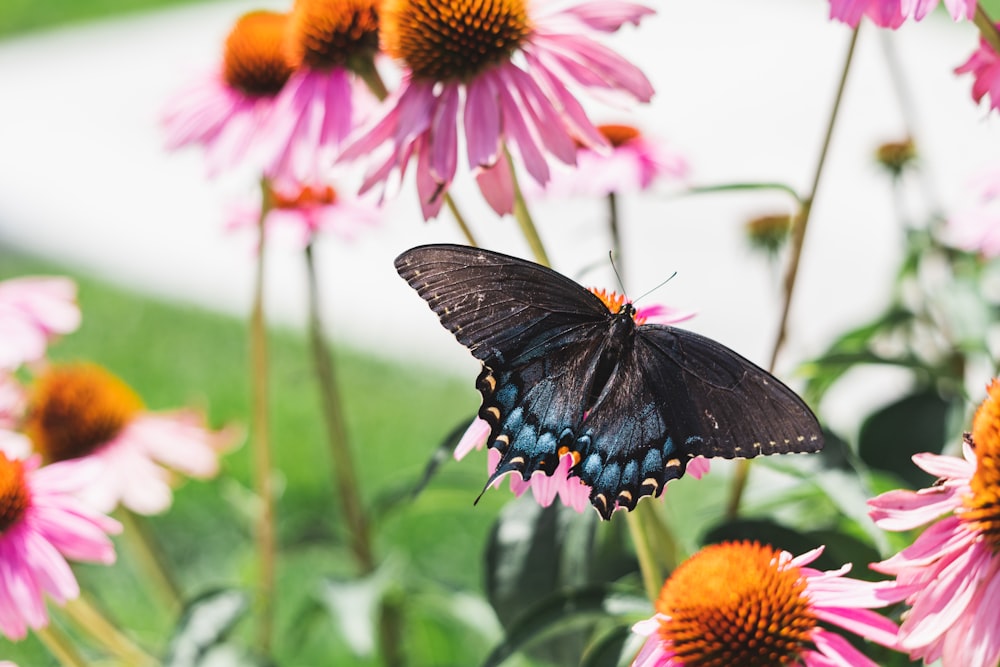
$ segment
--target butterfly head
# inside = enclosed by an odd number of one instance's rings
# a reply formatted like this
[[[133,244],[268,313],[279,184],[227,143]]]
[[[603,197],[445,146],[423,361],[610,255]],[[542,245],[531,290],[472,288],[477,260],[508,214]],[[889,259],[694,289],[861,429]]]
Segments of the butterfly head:
[[[626,317],[629,319],[634,320],[636,324],[643,324],[646,318],[638,312],[632,303],[623,295],[616,292],[603,289],[593,288],[588,289],[601,300],[611,313],[619,317]]]

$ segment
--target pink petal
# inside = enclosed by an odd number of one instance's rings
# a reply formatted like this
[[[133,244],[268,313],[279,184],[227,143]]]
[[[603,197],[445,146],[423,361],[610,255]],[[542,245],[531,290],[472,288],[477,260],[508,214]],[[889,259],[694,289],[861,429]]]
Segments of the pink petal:
[[[499,102],[491,73],[486,73],[474,79],[467,88],[464,112],[464,122],[468,159],[470,167],[490,167],[496,164],[500,150],[501,124]]]
[[[504,154],[500,152],[496,165],[490,168],[479,169],[475,171],[475,177],[480,190],[487,202],[499,216],[513,213],[514,201],[514,184],[510,166]]]
[[[564,13],[574,16],[590,28],[596,30],[610,33],[619,30],[626,22],[637,26],[642,18],[655,14],[655,10],[636,3],[626,2],[610,2],[606,0],[597,0],[590,2],[585,2],[566,9]]]
[[[843,667],[879,667],[842,637],[836,634],[817,627],[812,633],[812,639],[817,648],[823,655],[832,660],[833,664]]]

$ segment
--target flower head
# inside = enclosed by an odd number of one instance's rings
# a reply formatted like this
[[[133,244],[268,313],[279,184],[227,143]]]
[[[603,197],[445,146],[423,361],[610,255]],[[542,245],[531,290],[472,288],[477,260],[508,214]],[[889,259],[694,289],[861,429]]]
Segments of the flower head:
[[[346,137],[374,106],[374,98],[359,75],[374,72],[374,58],[378,51],[379,33],[379,13],[377,0],[296,0],[289,24],[286,47],[295,71],[277,99],[269,130],[275,142],[274,158],[267,168],[267,173],[278,178],[315,179],[322,175],[320,166],[332,162]]]
[[[27,362],[37,361],[44,356],[48,341],[55,336],[70,333],[79,326],[81,319],[80,310],[76,303],[76,286],[71,280],[64,278],[34,277],[24,277],[0,281],[0,372],[10,371]]]
[[[878,163],[883,167],[895,178],[899,178],[905,169],[912,166],[918,155],[914,141],[909,137],[902,140],[883,143],[877,148],[875,157]]]
[[[607,124],[596,127],[611,148],[598,150],[587,146],[580,146],[576,156],[576,167],[553,170],[552,179],[545,189],[546,193],[553,195],[577,195],[606,196],[612,194],[625,194],[647,190],[661,179],[684,179],[690,170],[687,160],[663,141],[642,133],[638,128],[629,125]]]
[[[979,47],[965,63],[955,69],[956,74],[972,73],[974,80],[972,88],[972,97],[978,103],[989,94],[989,104],[991,109],[1000,109],[1000,56],[989,42],[985,38],[981,38]]]
[[[971,184],[973,203],[948,216],[948,231],[949,241],[957,247],[972,252],[977,252],[988,258],[1000,257],[1000,169],[995,167],[978,175]]]
[[[1000,381],[994,379],[988,387],[988,395],[974,416],[971,436],[964,446],[964,458],[923,453],[912,457],[917,466],[940,479],[932,486],[918,491],[899,490],[887,492],[869,501],[872,519],[884,530],[909,530],[933,521],[909,547],[872,568],[895,576],[899,585],[912,591],[905,600],[910,607],[899,630],[900,647],[928,664],[940,659],[945,667],[994,667],[1000,659],[1000,630],[995,621],[1000,610],[1000,444]]]
[[[605,147],[606,143],[565,84],[626,94],[641,101],[648,101],[654,92],[647,78],[634,66],[593,39],[593,32],[614,32],[626,22],[636,23],[653,10],[621,0],[578,1],[561,9],[553,9],[551,0],[387,0],[382,6],[382,38],[385,51],[405,67],[404,82],[391,98],[387,114],[345,149],[342,157],[349,160],[376,153],[375,163],[362,189],[386,183],[394,173],[401,179],[412,157],[417,159],[417,188],[424,218],[435,217],[441,208],[444,193],[456,177],[461,126],[468,162],[487,201],[500,214],[513,210],[514,186],[505,150],[513,149],[534,181],[543,185],[550,179],[549,158],[574,165],[578,146]]]
[[[269,183],[270,206],[265,222],[268,228],[290,228],[303,248],[319,233],[332,233],[346,240],[351,240],[362,227],[371,226],[378,222],[380,212],[377,207],[358,198],[352,194],[328,184],[310,185],[289,179]],[[258,201],[253,203],[242,202],[230,209],[229,228],[257,227],[262,203]]]
[[[938,5],[938,0],[830,0],[831,7],[830,17],[856,27],[863,16],[867,15],[878,26],[895,29],[899,27],[909,18],[919,21]],[[954,20],[967,19],[971,20],[974,16],[977,4],[977,0],[944,0],[945,5]]]
[[[93,483],[96,468],[91,462],[64,462],[41,467],[37,456],[21,461],[0,450],[0,562],[3,566],[0,576],[0,632],[14,640],[22,639],[29,628],[42,628],[49,622],[44,601],[46,595],[60,605],[79,595],[79,587],[66,559],[107,564],[113,563],[116,555],[107,534],[120,532],[121,526],[116,521],[94,511],[74,494]]]
[[[151,514],[165,510],[171,503],[172,469],[193,477],[206,478],[218,473],[218,455],[233,445],[234,440],[230,432],[213,433],[207,430],[194,413],[155,414],[147,412],[137,394],[122,381],[100,367],[89,364],[53,365],[36,379],[30,394],[24,429],[35,447],[47,461],[86,459],[94,461],[98,468],[97,479],[83,490],[82,496],[98,509],[107,512],[121,504],[138,513]]]
[[[273,144],[264,137],[265,122],[277,96],[291,76],[293,69],[285,52],[284,37],[289,15],[266,11],[253,11],[239,18],[226,39],[222,61],[216,70],[200,78],[176,94],[165,110],[163,118],[168,148],[173,149],[193,144],[205,147],[209,175],[213,175],[246,159],[265,161],[264,155]]]
[[[709,545],[680,565],[667,579],[656,602],[656,615],[635,625],[633,631],[648,637],[632,667],[724,667],[738,664],[749,667],[794,664],[816,667],[833,665],[876,666],[841,636],[820,624],[838,626],[885,645],[894,644],[896,625],[869,609],[885,606],[899,599],[899,593],[888,582],[874,583],[845,578],[849,565],[828,573],[805,567],[821,555],[822,547],[794,558],[789,553],[753,542],[739,542]]]
[[[776,255],[789,237],[793,223],[793,217],[785,212],[758,216],[748,221],[745,225],[745,230],[751,247],[762,251],[772,258]]]

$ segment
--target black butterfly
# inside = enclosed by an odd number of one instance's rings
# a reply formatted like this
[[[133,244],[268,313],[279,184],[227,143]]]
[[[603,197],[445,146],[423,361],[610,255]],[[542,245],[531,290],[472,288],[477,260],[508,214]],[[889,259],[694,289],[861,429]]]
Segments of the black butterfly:
[[[820,426],[807,405],[778,379],[723,345],[695,333],[668,326],[635,323],[635,308],[628,302],[614,313],[593,293],[555,271],[521,259],[476,248],[451,245],[427,245],[405,251],[394,261],[399,274],[425,299],[447,329],[484,364],[476,385],[484,398],[478,415],[491,426],[489,444],[503,456],[490,482],[506,472],[517,471],[526,480],[538,469],[551,476],[562,454],[573,452],[577,464],[570,470],[591,488],[590,501],[605,520],[618,505],[631,510],[642,496],[660,494],[668,480],[681,477],[690,458],[697,456],[735,458],[767,454],[818,451],[824,446]]]

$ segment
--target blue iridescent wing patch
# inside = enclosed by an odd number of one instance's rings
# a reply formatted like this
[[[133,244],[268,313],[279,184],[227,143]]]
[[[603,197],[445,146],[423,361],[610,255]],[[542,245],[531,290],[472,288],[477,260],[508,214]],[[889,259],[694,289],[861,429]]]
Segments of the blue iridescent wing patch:
[[[488,445],[501,453],[500,464],[490,481],[513,470],[527,480],[536,471],[552,474],[562,453],[571,452],[578,463],[570,470],[591,488],[590,501],[606,520],[618,506],[631,510],[642,496],[659,495],[667,482],[683,475],[688,461],[695,456],[750,457],[765,454],[819,451],[824,443],[818,421],[805,403],[779,380],[740,355],[711,339],[675,327],[636,323],[631,303],[612,313],[599,298],[570,279],[540,265],[498,253],[456,245],[428,245],[405,251],[394,262],[401,276],[425,299],[447,329],[484,364],[476,385],[484,399],[479,414],[492,427]]]

